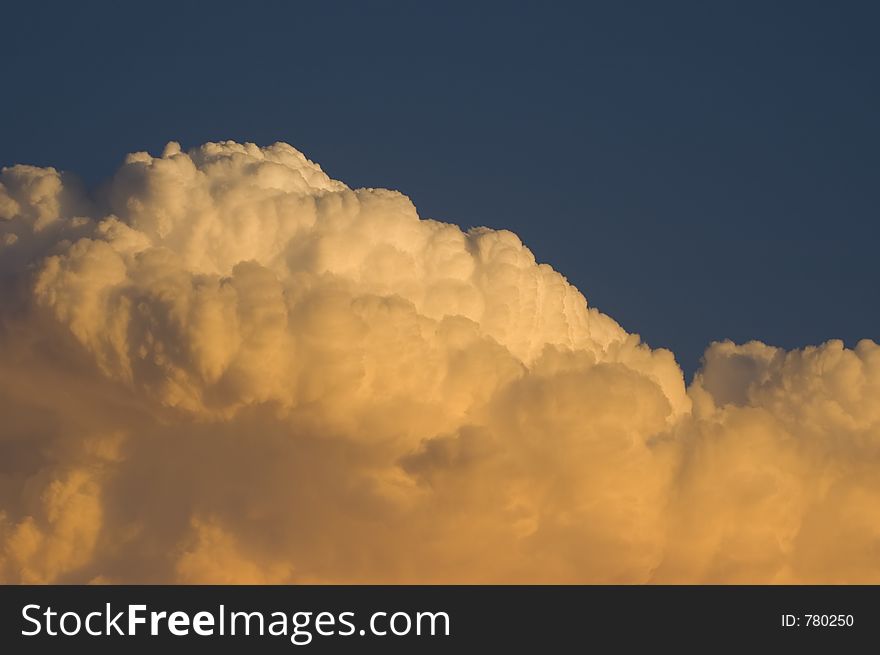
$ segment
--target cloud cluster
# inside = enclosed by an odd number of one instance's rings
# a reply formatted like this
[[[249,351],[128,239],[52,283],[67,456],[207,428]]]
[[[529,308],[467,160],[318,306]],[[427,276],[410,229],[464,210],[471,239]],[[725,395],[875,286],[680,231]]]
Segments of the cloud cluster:
[[[73,177],[50,168],[12,166],[0,174],[0,581],[17,582],[880,582],[880,348],[868,340],[849,351],[839,342],[789,353],[761,344],[714,343],[706,352],[704,367],[688,389],[671,352],[652,349],[593,307],[561,275],[535,258],[513,233],[422,220],[407,197],[384,189],[349,189],[293,148],[223,142],[184,152],[172,142],[160,157],[132,153],[110,181],[90,196]]]

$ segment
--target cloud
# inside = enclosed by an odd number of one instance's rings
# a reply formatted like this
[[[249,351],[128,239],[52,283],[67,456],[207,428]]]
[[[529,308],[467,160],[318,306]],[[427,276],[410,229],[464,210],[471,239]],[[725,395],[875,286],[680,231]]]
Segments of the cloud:
[[[382,189],[350,189],[285,143],[269,147],[223,142],[185,151],[171,142],[160,158],[137,152],[92,196],[71,176],[46,167],[12,166],[0,174],[0,361],[0,580],[19,582],[880,582],[880,459],[880,348],[868,340],[849,351],[838,341],[790,353],[762,344],[712,343],[701,371],[688,389],[671,352],[650,348],[594,307],[558,273],[542,263],[509,231],[469,229],[421,218],[405,195]]]

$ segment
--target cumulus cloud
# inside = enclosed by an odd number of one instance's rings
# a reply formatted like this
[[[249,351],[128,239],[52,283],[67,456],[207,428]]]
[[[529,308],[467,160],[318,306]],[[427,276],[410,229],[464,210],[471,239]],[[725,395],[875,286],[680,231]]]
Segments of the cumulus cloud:
[[[758,343],[710,345],[702,369],[689,389],[670,351],[652,349],[595,308],[561,275],[535,258],[513,233],[423,220],[405,195],[382,189],[350,189],[291,147],[223,142],[185,151],[171,142],[160,157],[132,153],[109,182],[90,196],[73,176],[48,168],[14,165],[0,174],[0,490],[0,581],[19,582],[880,582],[880,348],[868,340],[849,351],[838,341],[790,353]]]

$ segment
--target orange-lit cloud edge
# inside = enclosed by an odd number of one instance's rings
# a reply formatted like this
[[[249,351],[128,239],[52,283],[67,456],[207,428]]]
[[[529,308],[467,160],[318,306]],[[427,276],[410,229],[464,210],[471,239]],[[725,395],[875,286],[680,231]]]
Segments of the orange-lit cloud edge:
[[[845,583],[880,582],[880,347],[867,339],[849,350],[839,341],[789,352],[760,343],[712,343],[690,387],[670,352],[651,348],[596,309],[555,270],[539,263],[513,233],[420,219],[409,198],[392,190],[347,188],[286,143],[266,147],[224,141],[185,151],[171,142],[161,157],[132,153],[107,184],[91,195],[71,176],[51,168],[13,166],[0,173],[0,582],[385,583]]]

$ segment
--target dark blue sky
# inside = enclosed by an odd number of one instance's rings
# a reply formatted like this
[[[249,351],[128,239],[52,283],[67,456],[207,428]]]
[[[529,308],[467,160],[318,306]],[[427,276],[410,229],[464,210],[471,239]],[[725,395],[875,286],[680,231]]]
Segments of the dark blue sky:
[[[374,3],[80,3],[6,5],[0,23],[0,164],[30,163],[76,170],[92,185],[112,172],[126,152],[145,149],[157,154],[168,139],[190,146],[209,140],[288,141],[351,186],[386,186],[410,194],[424,217],[511,229],[543,260],[564,273],[597,306],[654,346],[670,347],[690,373],[708,342],[726,337],[796,347],[838,336],[848,342],[880,337],[880,226],[880,78],[879,12],[868,3],[625,3],[530,4]]]

